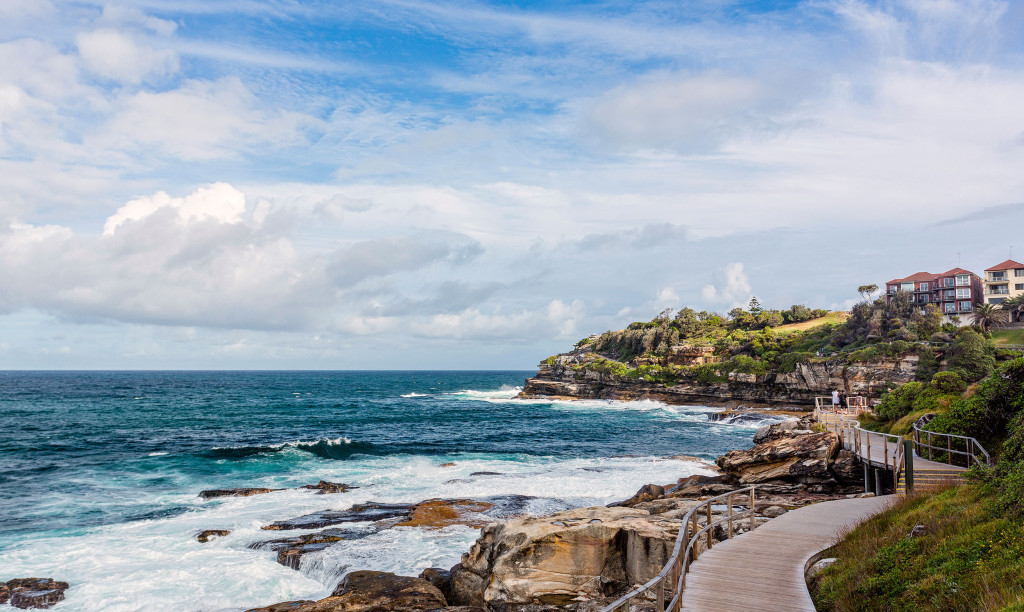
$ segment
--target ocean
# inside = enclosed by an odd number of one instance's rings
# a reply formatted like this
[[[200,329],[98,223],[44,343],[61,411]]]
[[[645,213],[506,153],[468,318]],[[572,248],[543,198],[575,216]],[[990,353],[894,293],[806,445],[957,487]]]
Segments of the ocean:
[[[56,610],[111,610],[234,611],[288,600],[325,598],[348,570],[369,569],[415,575],[429,566],[453,566],[476,539],[479,529],[459,525],[436,529],[396,527],[345,541],[305,556],[298,571],[279,565],[273,551],[252,549],[250,545],[282,534],[259,529],[268,523],[326,509],[344,509],[361,502],[413,503],[432,498],[497,499],[494,512],[538,514],[626,499],[645,483],[665,484],[691,474],[709,473],[701,460],[669,458],[688,454],[708,462],[729,449],[749,447],[758,422],[724,423],[707,420],[714,407],[672,406],[656,402],[516,400],[528,371],[190,372],[18,372],[0,372],[0,581],[24,577],[52,577],[72,584]],[[200,490],[236,487],[280,488],[285,490],[248,497],[200,499]],[[324,495],[300,487],[323,479],[360,487],[345,493]],[[230,529],[232,534],[200,544],[195,536],[204,529]]]

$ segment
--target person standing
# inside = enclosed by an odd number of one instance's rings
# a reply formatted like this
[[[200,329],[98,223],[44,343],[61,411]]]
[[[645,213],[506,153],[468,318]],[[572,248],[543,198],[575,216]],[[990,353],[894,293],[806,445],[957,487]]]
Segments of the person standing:
[[[840,400],[840,395],[838,389],[834,389],[832,392],[832,397],[833,413],[837,414]]]
[[[844,391],[840,391],[839,396],[839,405],[842,410],[846,411],[849,407],[847,396]]]

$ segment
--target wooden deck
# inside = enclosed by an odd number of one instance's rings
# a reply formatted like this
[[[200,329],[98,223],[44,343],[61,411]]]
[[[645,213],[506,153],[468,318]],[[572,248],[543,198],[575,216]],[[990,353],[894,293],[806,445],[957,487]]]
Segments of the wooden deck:
[[[683,593],[682,610],[695,612],[806,611],[811,612],[815,610],[804,580],[804,565],[810,557],[835,543],[838,533],[885,509],[893,501],[893,496],[838,500],[815,504],[791,511],[750,532],[718,544],[704,553],[691,565]]]

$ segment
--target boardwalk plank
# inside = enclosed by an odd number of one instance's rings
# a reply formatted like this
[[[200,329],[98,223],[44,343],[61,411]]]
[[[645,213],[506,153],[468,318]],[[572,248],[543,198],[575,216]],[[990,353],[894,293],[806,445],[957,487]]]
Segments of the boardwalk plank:
[[[683,610],[698,612],[765,611],[804,611],[813,612],[814,608],[803,579],[803,565],[811,556],[833,544],[838,533],[855,525],[867,517],[882,510],[891,503],[891,495],[878,498],[863,498],[825,502],[791,511],[740,537],[719,544],[702,554],[691,566],[683,593]]]

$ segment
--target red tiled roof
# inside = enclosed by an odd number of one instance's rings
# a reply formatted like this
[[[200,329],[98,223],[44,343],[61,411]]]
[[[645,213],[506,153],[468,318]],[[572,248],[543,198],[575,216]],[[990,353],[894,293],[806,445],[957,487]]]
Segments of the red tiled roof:
[[[888,285],[891,284],[900,283],[905,279],[899,278],[888,281],[886,284]]]
[[[901,280],[904,282],[930,281],[936,279],[938,275],[926,272],[918,272]]]
[[[1024,264],[1022,264],[1013,260],[1007,260],[997,265],[989,268],[984,271],[998,271],[1019,268],[1024,268]]]
[[[960,274],[967,274],[974,275],[974,273],[964,269],[956,267],[937,276],[950,276]]]

